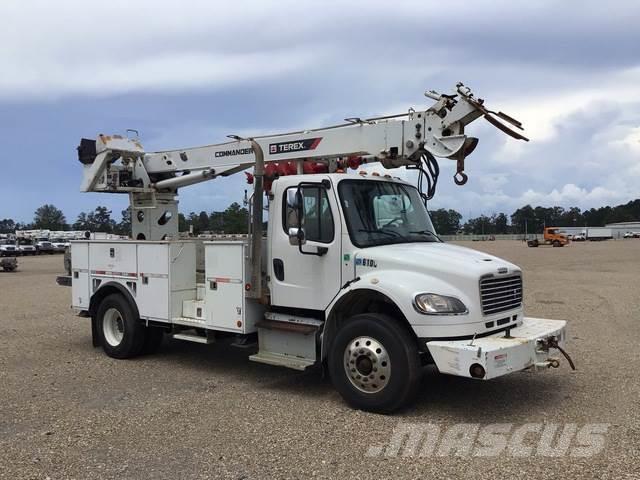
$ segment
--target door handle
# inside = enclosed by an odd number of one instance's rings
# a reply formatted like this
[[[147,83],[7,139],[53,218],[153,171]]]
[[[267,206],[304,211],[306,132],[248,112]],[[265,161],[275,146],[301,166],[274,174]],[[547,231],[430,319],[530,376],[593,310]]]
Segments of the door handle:
[[[274,274],[277,280],[279,281],[283,281],[284,279],[284,265],[283,260],[278,258],[274,258],[273,261],[273,266]]]

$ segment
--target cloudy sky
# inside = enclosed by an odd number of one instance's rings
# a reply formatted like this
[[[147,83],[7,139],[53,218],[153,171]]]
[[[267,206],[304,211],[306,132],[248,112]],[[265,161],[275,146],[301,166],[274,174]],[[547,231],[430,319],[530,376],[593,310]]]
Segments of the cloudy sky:
[[[347,2],[263,1],[146,1],[3,0],[0,7],[0,125],[1,165],[0,216],[28,222],[40,204],[55,203],[73,222],[78,213],[105,203],[117,213],[128,204],[123,196],[79,193],[81,169],[74,150],[80,138],[137,128],[147,151],[221,142],[228,133],[255,134],[328,125],[348,117],[401,112],[410,107],[423,108],[432,103],[422,95],[425,89],[451,90],[459,80],[468,85],[494,109],[504,111],[524,122],[531,143],[517,142],[479,119],[466,132],[480,137],[480,145],[467,161],[468,185],[459,188],[453,184],[454,162],[443,160],[438,194],[429,207],[455,208],[465,216],[513,210],[525,203],[587,207],[626,202],[640,195],[640,1],[540,1],[351,1]],[[182,189],[180,211],[220,210],[243,197],[243,175]]]

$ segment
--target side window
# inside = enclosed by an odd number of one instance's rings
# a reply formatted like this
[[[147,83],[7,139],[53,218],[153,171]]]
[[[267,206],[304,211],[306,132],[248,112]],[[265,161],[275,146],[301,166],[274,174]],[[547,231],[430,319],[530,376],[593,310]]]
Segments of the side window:
[[[330,243],[334,238],[334,222],[327,194],[326,189],[317,187],[302,187],[303,207],[303,221],[302,226],[305,230],[306,240],[323,243]],[[296,206],[296,194],[297,188],[291,187],[286,190],[284,198],[285,205],[283,211],[283,225],[286,233],[291,228],[299,228],[299,223],[298,214]]]

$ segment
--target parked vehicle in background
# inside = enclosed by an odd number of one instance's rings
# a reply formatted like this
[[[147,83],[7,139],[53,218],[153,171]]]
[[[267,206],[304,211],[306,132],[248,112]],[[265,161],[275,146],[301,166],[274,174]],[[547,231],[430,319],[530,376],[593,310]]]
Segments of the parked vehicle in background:
[[[36,247],[31,239],[20,239],[17,241],[17,245],[20,255],[26,256],[27,255],[35,255],[38,253]]]
[[[0,256],[3,257],[11,256],[15,256],[19,254],[19,250],[16,244],[15,240],[8,239],[0,241]]]
[[[569,243],[568,237],[564,234],[559,232],[558,227],[544,227],[543,240],[541,243],[538,239],[529,240],[526,244],[530,247],[537,247],[541,245],[551,245],[554,247],[561,247]]]
[[[626,232],[623,236],[623,238],[634,238],[634,233],[632,232]]]
[[[51,241],[55,253],[64,253],[67,247],[70,247],[70,241],[59,238],[56,238],[58,239],[52,239]]]
[[[598,227],[588,227],[586,233],[586,239],[590,241],[599,241],[611,239],[613,238],[612,228]]]
[[[17,259],[14,257],[4,257],[0,259],[0,267],[5,271],[12,272],[16,270],[18,265]]]
[[[37,240],[35,246],[38,254],[51,254],[55,253],[54,247],[52,243],[47,239],[42,239],[42,238]]]
[[[584,233],[580,233],[574,235],[571,240],[575,242],[579,242],[586,241],[586,234]]]

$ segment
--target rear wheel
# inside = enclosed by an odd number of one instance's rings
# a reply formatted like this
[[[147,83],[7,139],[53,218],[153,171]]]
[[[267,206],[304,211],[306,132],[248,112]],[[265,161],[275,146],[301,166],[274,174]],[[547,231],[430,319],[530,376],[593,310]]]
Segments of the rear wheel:
[[[97,309],[97,327],[99,339],[104,351],[108,356],[121,359],[135,356],[141,353],[145,343],[146,333],[145,329],[128,301],[121,294],[111,294],[104,298]]]
[[[380,314],[361,314],[348,319],[338,332],[332,345],[328,361],[330,374],[335,387],[347,403],[356,408],[379,413],[390,413],[408,404],[414,397],[418,387],[421,370],[420,361],[415,340],[409,332],[393,318]]]

